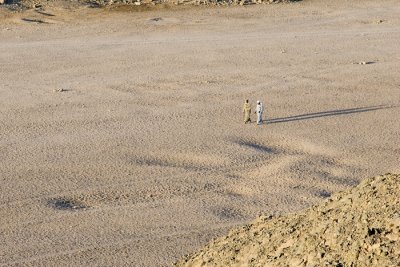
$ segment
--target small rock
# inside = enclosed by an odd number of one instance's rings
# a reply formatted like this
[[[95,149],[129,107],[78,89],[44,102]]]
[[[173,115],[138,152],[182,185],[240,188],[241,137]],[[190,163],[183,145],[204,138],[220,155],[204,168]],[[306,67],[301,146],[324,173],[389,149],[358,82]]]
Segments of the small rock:
[[[293,258],[295,259],[291,259],[289,263],[290,266],[301,266],[304,261],[303,259]]]

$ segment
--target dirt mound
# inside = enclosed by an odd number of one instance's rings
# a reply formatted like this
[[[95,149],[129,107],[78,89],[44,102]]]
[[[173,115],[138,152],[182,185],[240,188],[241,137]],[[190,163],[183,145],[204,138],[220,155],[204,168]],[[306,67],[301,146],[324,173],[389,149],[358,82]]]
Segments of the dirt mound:
[[[32,8],[37,8],[41,9],[45,7],[52,7],[75,8],[80,6],[99,7],[110,7],[149,6],[149,7],[157,5],[231,5],[241,5],[264,4],[275,4],[277,3],[299,1],[297,0],[73,0],[69,1],[59,0],[0,0],[0,5],[7,4],[14,9],[20,9],[22,10]]]
[[[231,231],[227,236],[215,240],[199,251],[179,261],[175,266],[400,266],[400,175],[387,174],[366,180],[353,189],[335,194],[320,204],[300,213],[274,218],[270,216],[261,216],[251,224]]]

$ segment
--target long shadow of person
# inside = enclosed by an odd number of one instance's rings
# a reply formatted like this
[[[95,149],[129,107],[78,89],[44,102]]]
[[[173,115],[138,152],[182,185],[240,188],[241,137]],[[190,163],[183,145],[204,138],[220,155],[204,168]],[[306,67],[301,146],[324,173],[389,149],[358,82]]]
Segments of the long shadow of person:
[[[364,107],[345,109],[343,109],[327,111],[297,115],[286,117],[277,118],[265,120],[263,121],[269,124],[296,121],[312,119],[331,116],[347,115],[350,114],[368,112],[384,109],[386,109],[395,108],[399,106],[387,105],[378,105],[376,106]]]

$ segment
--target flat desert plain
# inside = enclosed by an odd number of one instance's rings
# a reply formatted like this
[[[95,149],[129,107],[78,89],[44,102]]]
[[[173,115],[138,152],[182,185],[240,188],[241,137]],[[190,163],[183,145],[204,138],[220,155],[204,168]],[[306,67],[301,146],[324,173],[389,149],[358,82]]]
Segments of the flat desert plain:
[[[400,173],[400,6],[397,0],[373,1],[336,1],[308,0],[295,3],[230,7],[160,8],[148,11],[80,8],[72,10],[54,6],[38,12],[32,9],[18,14],[0,9],[0,266],[168,266],[185,254],[196,250],[215,237],[226,234],[231,228],[253,220],[259,214],[285,214],[303,209],[317,203],[334,192],[357,185],[362,179],[389,172]],[[254,109],[256,100],[264,101],[264,125],[243,124],[242,104],[248,98]]]

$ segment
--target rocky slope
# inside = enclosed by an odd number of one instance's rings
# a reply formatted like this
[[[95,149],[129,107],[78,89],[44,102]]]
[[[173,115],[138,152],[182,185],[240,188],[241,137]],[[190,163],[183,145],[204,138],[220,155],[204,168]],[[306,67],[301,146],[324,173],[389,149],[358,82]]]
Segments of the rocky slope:
[[[186,257],[175,264],[177,266],[319,266],[400,266],[400,175],[388,174],[366,180],[351,190],[338,193],[327,199],[322,203],[300,213],[275,218],[267,216],[261,216],[251,224],[233,230],[226,236],[213,241],[203,249]]]
[[[168,5],[240,5],[263,4],[269,4],[285,2],[290,2],[294,0],[72,0],[68,1],[60,0],[0,0],[0,5],[5,4],[16,7],[25,8],[32,8],[55,7],[73,8],[79,6],[102,7],[127,6],[151,6],[163,4]]]

